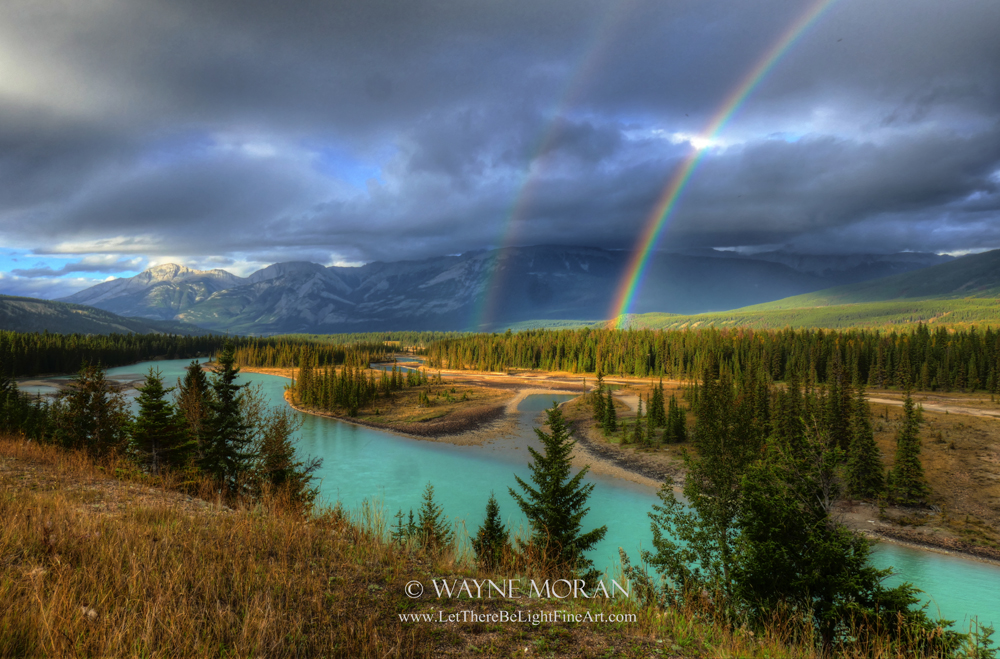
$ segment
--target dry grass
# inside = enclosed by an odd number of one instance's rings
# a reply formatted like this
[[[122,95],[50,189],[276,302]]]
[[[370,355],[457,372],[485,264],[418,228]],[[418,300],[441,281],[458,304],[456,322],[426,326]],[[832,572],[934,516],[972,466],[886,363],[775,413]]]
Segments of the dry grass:
[[[888,519],[903,523],[909,539],[956,548],[983,548],[1000,556],[1000,419],[961,412],[998,413],[1000,404],[991,400],[989,394],[917,394],[913,395],[916,402],[926,404],[920,429],[922,444],[921,458],[932,493],[931,503],[936,509],[929,511],[888,511]],[[899,405],[874,402],[872,406],[877,439],[887,467],[891,465],[896,447],[895,438],[901,423],[902,411]],[[902,400],[899,392],[876,391],[869,395],[880,400]],[[941,409],[954,410],[945,414]]]
[[[174,482],[146,478],[123,463],[98,465],[82,455],[12,439],[0,439],[0,657],[210,657],[513,657],[817,657],[808,639],[796,638],[795,627],[776,623],[757,636],[744,629],[725,629],[713,624],[702,609],[639,609],[631,600],[571,600],[435,599],[430,579],[515,578],[513,565],[485,575],[451,553],[432,557],[384,541],[384,522],[378,510],[368,506],[352,516],[334,510],[304,518],[275,498],[252,506],[218,501],[204,483],[197,497],[168,489]],[[452,623],[400,622],[400,613],[511,613],[559,612],[635,614],[635,621],[624,623]],[[875,657],[906,657],[905,651],[883,642],[869,647]],[[422,598],[408,599],[403,588],[412,579],[428,585]]]

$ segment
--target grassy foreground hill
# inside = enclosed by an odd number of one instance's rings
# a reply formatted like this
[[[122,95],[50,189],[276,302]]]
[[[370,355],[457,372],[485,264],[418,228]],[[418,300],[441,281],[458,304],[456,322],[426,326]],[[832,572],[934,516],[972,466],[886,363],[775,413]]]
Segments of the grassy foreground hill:
[[[388,542],[384,522],[373,507],[351,515],[335,509],[304,517],[272,499],[250,506],[217,501],[208,483],[195,496],[174,490],[175,481],[143,476],[120,465],[95,463],[83,454],[0,436],[0,565],[0,656],[177,657],[546,657],[818,657],[815,648],[790,641],[790,629],[776,628],[766,635],[715,626],[696,611],[643,609],[626,600],[435,598],[431,579],[505,579],[519,575],[484,573],[453,553],[432,556]],[[595,616],[630,615],[631,622],[574,622],[567,613]],[[427,585],[421,597],[407,597],[408,581]],[[482,620],[505,613],[516,621],[501,623]],[[430,620],[413,620],[413,614],[429,614]]]

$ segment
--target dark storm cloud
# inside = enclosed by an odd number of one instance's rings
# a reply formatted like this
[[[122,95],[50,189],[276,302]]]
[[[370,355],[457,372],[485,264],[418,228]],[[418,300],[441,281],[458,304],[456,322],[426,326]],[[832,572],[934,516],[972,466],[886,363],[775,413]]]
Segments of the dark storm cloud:
[[[23,278],[57,277],[72,273],[116,273],[136,271],[142,264],[142,259],[137,258],[129,259],[104,259],[92,257],[84,260],[67,263],[61,267],[54,269],[48,266],[23,269],[11,269],[11,274]]]
[[[586,244],[630,248],[690,144],[757,61],[811,3],[795,0],[671,2],[644,0],[368,1],[274,3],[269,1],[105,0],[89,3],[13,0],[0,7],[0,225],[6,245],[35,251],[120,258],[178,258],[206,268],[294,259],[357,262],[426,257],[513,242]],[[877,234],[880,249],[955,250],[998,247],[1000,161],[1000,5],[992,1],[837,0],[772,69],[705,154],[669,224],[660,247],[784,244],[794,248],[848,251]],[[32,266],[21,272],[38,280],[81,270]]]

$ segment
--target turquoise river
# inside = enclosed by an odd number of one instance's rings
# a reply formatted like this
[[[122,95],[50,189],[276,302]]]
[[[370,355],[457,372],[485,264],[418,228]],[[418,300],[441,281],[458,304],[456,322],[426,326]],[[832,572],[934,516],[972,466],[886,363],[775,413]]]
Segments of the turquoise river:
[[[434,484],[436,498],[448,515],[474,533],[482,520],[489,493],[495,493],[506,521],[516,529],[524,522],[507,489],[516,486],[514,475],[529,478],[527,445],[538,446],[533,430],[541,411],[556,401],[566,401],[572,396],[532,395],[520,403],[517,429],[512,435],[478,446],[461,446],[414,439],[330,419],[304,415],[297,439],[300,453],[324,459],[318,475],[324,504],[341,503],[347,510],[358,510],[366,500],[382,509],[388,524],[397,510],[418,509],[426,483]],[[873,561],[880,567],[892,566],[897,573],[893,581],[909,580],[924,592],[930,614],[958,621],[955,627],[967,629],[970,616],[977,616],[983,625],[1000,621],[1000,567],[957,556],[883,543],[877,547]],[[648,513],[657,499],[653,488],[593,473],[586,479],[595,485],[585,523],[587,529],[606,524],[607,537],[590,555],[596,564],[614,574],[620,546],[635,560],[640,549],[652,547]],[[167,384],[176,382],[189,360],[148,362],[109,370],[108,375],[120,380],[139,380],[151,366],[160,370]],[[271,375],[245,374],[240,378],[259,385],[272,405],[284,405],[283,392],[287,379]]]

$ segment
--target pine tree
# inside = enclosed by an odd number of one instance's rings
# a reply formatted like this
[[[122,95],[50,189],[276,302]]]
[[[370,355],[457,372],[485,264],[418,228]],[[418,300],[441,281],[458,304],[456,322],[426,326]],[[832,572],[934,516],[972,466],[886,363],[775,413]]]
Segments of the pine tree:
[[[209,403],[211,399],[211,391],[207,376],[198,361],[194,360],[186,368],[183,380],[178,379],[177,393],[175,397],[175,406],[185,423],[188,436],[195,444],[195,450],[200,461],[205,449],[204,440],[204,431],[207,418],[210,413]]]
[[[611,391],[609,389],[607,397],[607,403],[605,411],[603,428],[606,435],[610,435],[615,432],[618,428],[617,416],[614,404],[614,399]]]
[[[118,385],[106,377],[105,369],[100,365],[85,364],[77,376],[73,378],[67,391],[60,394],[60,403],[56,409],[57,440],[66,448],[87,450],[92,456],[101,457],[122,453],[127,449],[128,443],[127,431],[131,418],[127,405]]]
[[[257,429],[258,439],[253,451],[256,457],[254,476],[257,491],[261,491],[266,487],[285,497],[288,502],[300,508],[307,509],[312,505],[319,493],[318,489],[312,485],[312,474],[322,466],[322,460],[317,458],[298,459],[292,439],[292,434],[301,426],[301,422],[288,408],[273,408],[261,419]]]
[[[391,532],[391,541],[397,544],[404,544],[410,537],[407,532],[407,528],[403,523],[403,514],[400,508],[394,517],[396,524]]]
[[[249,474],[254,457],[250,443],[250,429],[243,416],[241,408],[242,394],[241,389],[247,385],[235,384],[240,369],[234,365],[234,353],[232,344],[228,344],[218,356],[211,383],[213,395],[208,404],[209,413],[203,427],[204,443],[200,467],[231,492],[238,491]]]
[[[164,388],[160,372],[150,368],[143,386],[138,388],[139,394],[136,401],[139,405],[139,412],[133,426],[132,439],[134,448],[152,473],[157,473],[163,468],[178,468],[187,465],[193,454],[195,443],[187,435],[183,419],[166,397],[174,388]]]
[[[477,561],[482,568],[489,570],[498,568],[503,560],[504,556],[510,549],[510,544],[508,532],[501,520],[498,504],[492,491],[486,507],[485,518],[476,535],[472,540],[472,547],[476,554]]]
[[[594,419],[598,426],[603,428],[605,424],[607,403],[605,399],[603,383],[599,377],[597,386],[592,395],[593,413]]]
[[[907,389],[903,408],[904,412],[903,425],[896,437],[897,445],[894,465],[892,469],[892,488],[890,495],[896,503],[911,506],[924,504],[930,492],[924,476],[920,455],[919,424],[917,420],[912,397]]]
[[[642,422],[643,418],[642,400],[641,395],[638,399],[637,410],[637,415],[634,422],[634,426],[632,436],[632,442],[636,444],[640,444],[644,442],[645,438],[643,433],[644,427]]]
[[[665,426],[667,421],[667,414],[664,407],[664,394],[662,378],[658,385],[653,387],[653,391],[648,406],[647,414],[651,428],[659,428]],[[652,437],[652,432],[649,436]]]
[[[593,579],[596,575],[592,562],[583,555],[603,538],[607,531],[606,525],[587,532],[581,532],[582,520],[589,510],[585,505],[595,485],[582,482],[590,468],[586,466],[574,476],[570,477],[572,452],[575,442],[570,439],[568,428],[557,405],[547,411],[548,434],[539,428],[535,429],[545,453],[529,448],[533,461],[529,465],[533,487],[516,475],[515,479],[523,492],[523,496],[510,488],[510,493],[528,520],[532,533],[529,542],[542,551],[556,565],[584,575],[583,579]]]
[[[663,442],[667,444],[680,443],[687,440],[687,427],[685,411],[680,407],[674,395],[672,395],[668,405],[668,409],[665,427],[663,434]]]
[[[851,425],[851,440],[847,463],[847,485],[850,495],[863,499],[875,499],[884,492],[885,485],[884,472],[880,451],[875,441],[870,418],[871,412],[864,395],[863,387],[857,386]]]
[[[423,496],[423,501],[418,515],[417,526],[417,537],[421,547],[429,551],[440,551],[451,545],[453,541],[453,533],[450,527],[441,507],[434,502],[433,495],[434,489],[431,483],[428,483]]]

